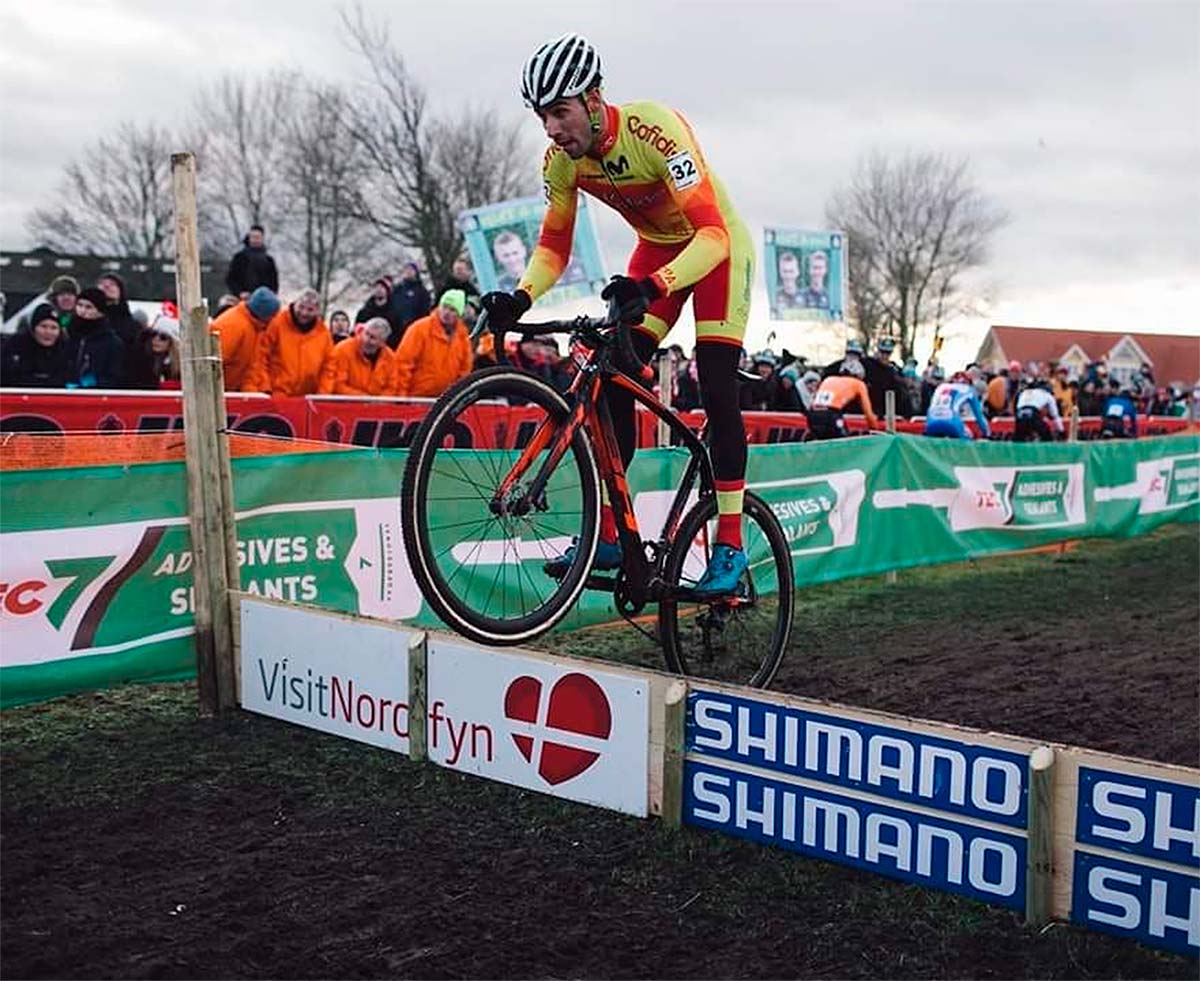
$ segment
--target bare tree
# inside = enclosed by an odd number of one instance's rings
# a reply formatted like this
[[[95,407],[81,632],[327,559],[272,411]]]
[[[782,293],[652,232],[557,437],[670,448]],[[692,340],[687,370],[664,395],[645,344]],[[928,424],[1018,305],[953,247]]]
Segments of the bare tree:
[[[854,325],[868,343],[884,332],[896,337],[903,357],[910,355],[919,332],[932,328],[936,345],[945,321],[972,301],[963,281],[966,273],[985,263],[991,235],[1007,221],[1007,214],[992,205],[970,180],[968,162],[933,154],[909,155],[894,161],[874,152],[861,162],[849,186],[835,193],[827,207],[827,220],[848,235],[850,292]]]
[[[374,252],[379,236],[362,215],[363,186],[368,174],[361,146],[351,137],[350,116],[345,92],[334,85],[320,85],[297,97],[286,131],[286,162],[281,176],[287,181],[292,208],[285,224],[283,243],[299,257],[305,271],[305,281],[319,292],[324,307],[345,293],[354,283],[353,271],[359,259]]]
[[[29,231],[40,243],[60,251],[156,258],[169,257],[173,252],[173,203],[169,155],[176,148],[167,129],[151,124],[143,127],[127,121],[83,151],[82,157],[68,165],[54,206],[34,210],[28,221]]]
[[[386,240],[419,252],[435,281],[447,274],[464,244],[456,219],[461,208],[487,203],[532,189],[532,176],[522,181],[517,162],[523,155],[516,127],[497,126],[494,117],[480,108],[456,113],[452,122],[435,119],[424,88],[409,72],[402,56],[392,45],[387,27],[367,20],[360,6],[341,14],[344,27],[370,72],[371,84],[352,99],[353,134],[372,174],[364,190],[362,214]]]
[[[202,228],[206,246],[223,252],[242,238],[251,224],[263,224],[272,237],[282,237],[291,205],[291,190],[285,176],[288,150],[287,136],[298,94],[303,90],[298,72],[276,72],[257,79],[228,75],[200,93],[195,103],[195,131],[191,140],[198,157],[198,193],[209,219]]]

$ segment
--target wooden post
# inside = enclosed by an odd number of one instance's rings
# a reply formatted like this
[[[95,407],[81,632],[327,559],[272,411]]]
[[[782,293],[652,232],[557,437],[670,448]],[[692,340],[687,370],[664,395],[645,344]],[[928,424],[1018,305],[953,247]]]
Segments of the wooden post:
[[[228,569],[237,557],[227,555],[226,517],[222,507],[223,487],[231,482],[226,442],[217,433],[226,426],[223,416],[218,424],[214,392],[214,362],[219,372],[220,360],[212,355],[207,312],[202,299],[197,229],[195,157],[190,153],[172,154],[172,175],[175,209],[176,285],[181,324],[181,365],[188,492],[195,600],[194,614],[200,708],[207,716],[237,706]]]
[[[408,653],[408,716],[409,758],[416,763],[428,760],[427,732],[428,635],[422,631],[416,635],[410,643]]]
[[[658,379],[660,392],[660,400],[665,407],[669,409],[672,407],[672,394],[673,366],[669,354],[664,354],[659,361]],[[664,421],[658,420],[656,428],[656,445],[662,447],[670,445],[670,429]]]
[[[1038,746],[1030,754],[1028,764],[1029,783],[1027,833],[1026,925],[1039,926],[1050,918],[1053,878],[1053,816],[1052,811],[1055,753],[1049,746]]]
[[[896,430],[896,396],[894,390],[888,389],[885,393],[885,419],[887,432],[894,434]],[[888,585],[894,585],[897,581],[897,573],[895,569],[889,569],[886,574],[885,580]]]
[[[666,826],[677,830],[682,824],[685,731],[687,684],[682,680],[675,680],[669,685],[664,698],[663,774],[662,797],[662,818]]]
[[[1078,407],[1073,405],[1068,421],[1067,439],[1070,443],[1078,441],[1079,421],[1080,417]]]

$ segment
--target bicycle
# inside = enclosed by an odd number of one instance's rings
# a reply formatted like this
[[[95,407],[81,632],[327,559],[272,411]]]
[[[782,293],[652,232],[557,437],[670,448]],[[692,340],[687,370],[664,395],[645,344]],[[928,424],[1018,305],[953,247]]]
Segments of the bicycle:
[[[548,631],[566,615],[587,587],[612,593],[618,613],[631,622],[651,603],[658,603],[658,636],[668,668],[677,673],[766,687],[774,676],[787,645],[793,620],[794,582],[789,543],[775,514],[759,496],[746,491],[742,533],[750,567],[733,595],[703,599],[692,590],[707,565],[718,515],[712,466],[704,441],[637,381],[653,375],[632,349],[628,329],[611,306],[607,317],[522,323],[493,337],[500,353],[506,336],[568,335],[576,373],[565,396],[537,375],[502,364],[470,374],[442,395],[429,411],[410,446],[401,495],[403,536],[411,568],[426,600],[445,623],[464,636],[482,644],[511,645],[529,641]],[[609,386],[621,387],[669,427],[690,455],[656,538],[643,539],[604,395]],[[623,565],[613,576],[591,570],[599,537],[602,480],[615,515]],[[539,567],[573,545],[572,562],[559,579]],[[486,449],[453,445],[482,429],[492,446]],[[483,313],[474,335],[488,328]]]

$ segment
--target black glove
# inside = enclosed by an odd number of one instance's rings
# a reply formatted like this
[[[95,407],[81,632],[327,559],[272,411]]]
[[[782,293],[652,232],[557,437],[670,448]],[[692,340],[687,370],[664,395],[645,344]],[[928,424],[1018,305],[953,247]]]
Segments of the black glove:
[[[496,330],[504,330],[512,328],[524,313],[530,309],[532,301],[528,293],[523,290],[517,290],[513,293],[495,291],[485,294],[480,301],[482,307],[488,314],[490,326]]]
[[[650,278],[635,280],[628,276],[614,275],[601,293],[601,299],[616,301],[620,320],[625,323],[635,324],[641,322],[651,303],[661,295],[659,289]]]

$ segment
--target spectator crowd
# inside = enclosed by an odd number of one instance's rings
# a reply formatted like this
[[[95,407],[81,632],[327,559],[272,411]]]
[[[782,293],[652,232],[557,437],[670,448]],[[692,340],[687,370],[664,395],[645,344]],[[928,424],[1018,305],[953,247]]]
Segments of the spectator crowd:
[[[279,297],[279,277],[261,226],[253,226],[229,264],[226,283],[230,292],[220,298],[210,330],[219,338],[226,390],[294,396],[315,394],[435,398],[468,372],[498,360],[489,335],[474,344],[468,334],[479,313],[479,292],[468,260],[461,256],[435,291],[429,289],[416,262],[406,262],[396,276],[380,275],[354,317],[341,308],[323,313],[317,291],[305,288],[285,302]],[[843,357],[827,365],[809,364],[805,358],[766,350],[743,355],[742,368],[757,377],[742,384],[742,409],[806,414],[813,435],[838,435],[843,413],[861,413],[877,427],[891,390],[899,417],[936,416],[952,404],[955,418],[970,409],[985,432],[987,419],[1008,416],[1068,418],[1074,411],[1112,421],[1112,435],[1136,435],[1138,415],[1186,415],[1188,392],[1181,383],[1161,384],[1148,364],[1120,381],[1102,360],[1078,370],[1051,361],[991,366],[971,363],[949,377],[934,359],[921,372],[915,359],[894,363],[895,343],[885,336],[869,355],[856,340],[848,341]],[[180,387],[179,324],[169,303],[153,320],[131,310],[122,276],[109,272],[85,289],[70,276],[59,276],[0,353],[0,383],[7,387],[168,389]],[[551,336],[509,341],[506,359],[565,390],[575,367]],[[695,362],[676,344],[657,354],[670,385],[670,404],[681,410],[698,409],[702,404]]]

